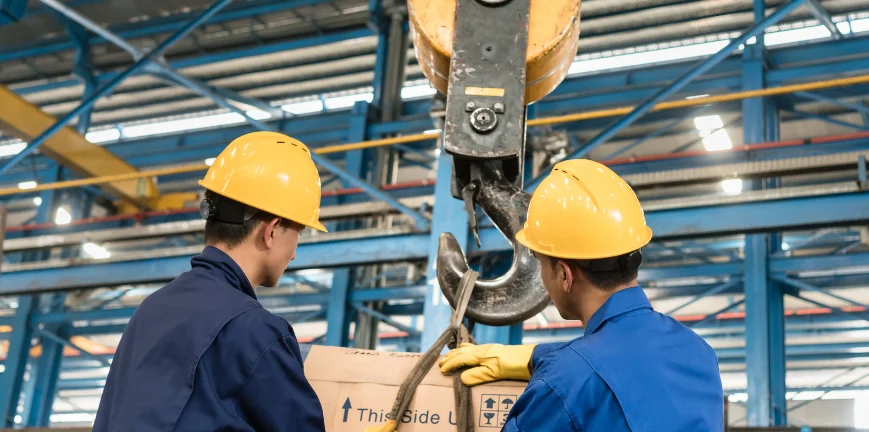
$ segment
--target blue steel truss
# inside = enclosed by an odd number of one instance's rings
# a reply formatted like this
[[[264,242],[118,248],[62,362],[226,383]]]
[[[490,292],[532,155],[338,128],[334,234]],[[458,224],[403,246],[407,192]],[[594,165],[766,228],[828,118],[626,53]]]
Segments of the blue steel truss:
[[[745,339],[745,347],[717,349],[721,364],[743,366],[749,379],[748,424],[758,426],[787,424],[785,392],[805,389],[786,389],[785,366],[799,369],[805,361],[869,359],[859,343],[790,344],[786,338],[869,329],[865,305],[840,294],[830,298],[850,304],[844,308],[809,299],[813,306],[798,313],[784,310],[784,298],[866,285],[869,255],[861,229],[869,224],[865,157],[835,178],[804,183],[817,189],[849,181],[855,186],[826,193],[780,195],[770,199],[750,199],[784,187],[776,176],[747,178],[743,198],[706,205],[681,205],[647,210],[647,220],[656,235],[640,278],[654,300],[681,299],[670,312],[710,340]],[[789,110],[840,125],[866,127],[832,118],[847,112],[867,114],[869,108],[849,99],[869,96],[869,85],[796,93],[793,98],[756,98],[689,109],[646,113],[655,101],[755,89],[869,73],[869,35],[842,36],[829,14],[814,0],[793,0],[768,17],[762,1],[755,1],[756,28],[732,42],[730,49],[699,65],[686,61],[573,76],[528,112],[538,117],[624,106],[639,106],[629,117],[576,121],[553,128],[590,137],[566,153],[585,156],[596,146],[617,138],[627,144],[602,160],[634,153],[649,141],[691,131],[691,118],[708,113],[739,115],[746,150],[717,153],[698,152],[610,161],[615,172],[628,175],[749,162],[770,162],[869,150],[869,134],[846,134],[819,140],[780,141],[791,119],[778,115]],[[433,139],[384,150],[371,149],[324,155],[322,161],[349,190],[323,197],[323,207],[372,204],[372,194],[409,216],[416,224],[399,224],[396,230],[373,231],[382,215],[343,218],[328,227],[345,236],[302,244],[289,272],[325,268],[330,277],[324,282],[297,275],[286,278],[290,293],[263,293],[262,304],[292,322],[326,321],[326,333],[306,342],[371,347],[378,337],[378,321],[399,332],[380,335],[380,346],[417,350],[428,346],[447,323],[450,310],[438,287],[432,264],[439,233],[449,231],[462,240],[475,267],[494,272],[510,260],[510,245],[497,230],[483,220],[479,248],[470,237],[462,204],[450,195],[451,159]],[[102,369],[112,354],[91,353],[74,338],[120,333],[135,309],[122,301],[134,289],[151,289],[187,270],[192,250],[201,240],[193,233],[157,244],[158,253],[144,258],[79,262],[79,245],[5,251],[4,262],[15,268],[0,275],[0,292],[9,315],[0,316],[0,326],[11,326],[0,338],[10,342],[0,378],[0,405],[4,426],[12,426],[22,406],[21,425],[48,426],[57,392],[102,388],[103,378],[63,379],[61,372]],[[377,0],[370,0],[370,22],[245,49],[172,60],[150,72],[180,69],[372,36],[377,37],[372,100],[341,109],[259,122],[226,101],[240,96],[199,88],[218,104],[248,117],[249,124],[109,142],[106,147],[139,169],[180,162],[198,163],[217,154],[233,137],[258,129],[281,130],[315,147],[423,132],[439,126],[432,118],[433,102],[426,98],[400,100],[400,83],[386,77],[405,76],[389,45],[406,43],[407,26],[394,26]],[[87,219],[93,203],[105,199],[92,188],[3,196],[12,213],[33,211],[17,203],[42,200],[29,226],[7,228],[7,240],[196,220],[196,210]],[[91,101],[136,70],[98,72],[86,61],[89,48],[110,41],[84,36],[70,24],[70,35],[12,49],[0,48],[0,62],[78,49],[81,57],[76,72],[89,85],[80,108],[64,118],[88,129]],[[805,2],[834,37],[814,43],[764,49],[762,30]],[[41,137],[0,167],[0,184],[11,185],[36,179],[42,184],[75,177],[41,154],[25,157],[45,139]],[[476,331],[480,340],[508,343],[561,340],[582,336],[581,325],[526,324],[504,328],[483,328]],[[222,1],[206,12],[212,24],[321,4],[320,0],[275,1],[256,0],[222,8]],[[114,26],[110,30],[123,39],[174,32],[182,35],[205,20],[190,21],[202,11],[152,20],[145,26]],[[435,180],[390,186],[390,170],[421,164]],[[61,79],[15,88],[21,96],[76,85],[77,79]],[[64,301],[68,291],[106,287],[111,291],[73,307]],[[699,316],[683,315],[685,310],[711,298],[730,300],[722,309]],[[64,203],[76,203],[70,210],[79,222],[62,227],[50,223],[57,208]],[[397,200],[433,197],[434,207],[408,208]],[[160,184],[189,181],[201,173],[162,175]],[[797,109],[803,103],[821,103],[840,111]],[[426,326],[398,321],[397,316],[424,316]],[[655,132],[634,134],[625,128],[630,124],[651,127]],[[173,81],[190,87],[198,84],[170,72]],[[400,103],[400,116],[393,118],[383,108]],[[30,356],[31,340],[40,344],[40,356]],[[64,356],[64,347],[73,347],[84,354]],[[754,35],[758,42],[739,48]],[[391,274],[396,263],[406,266]],[[149,57],[139,57],[143,69]],[[546,132],[531,128],[531,136]]]

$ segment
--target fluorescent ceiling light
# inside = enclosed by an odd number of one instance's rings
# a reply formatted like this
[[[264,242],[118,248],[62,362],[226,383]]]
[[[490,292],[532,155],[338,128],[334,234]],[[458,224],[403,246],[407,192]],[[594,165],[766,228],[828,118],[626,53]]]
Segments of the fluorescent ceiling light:
[[[82,249],[85,255],[91,258],[96,259],[106,259],[111,257],[111,253],[110,253],[103,247],[94,243],[88,242],[83,245]]]
[[[204,163],[208,166],[212,166],[216,159],[217,158],[208,158],[204,160]]]
[[[708,116],[695,117],[694,121],[695,127],[699,130],[703,131],[719,129],[724,127],[722,119],[719,115],[712,115]]]
[[[23,190],[27,190],[36,188],[38,184],[37,183],[36,181],[24,181],[26,182],[22,182],[18,183],[18,188]]]
[[[0,146],[0,157],[5,157],[12,156],[16,155],[25,149],[28,143],[20,142]]]
[[[50,423],[93,423],[95,419],[94,415],[87,413],[83,413],[70,412],[66,413],[59,413],[50,415]]]
[[[743,189],[743,183],[742,179],[726,179],[721,182],[721,187],[724,192],[729,195],[737,195],[741,193]]]
[[[403,87],[401,91],[401,99],[411,99],[431,96],[435,94],[436,90],[427,84],[421,84],[423,85],[418,85]]]
[[[821,399],[826,400],[841,400],[866,398],[869,397],[869,391],[863,390],[833,390],[824,395]]]
[[[789,243],[786,242],[782,242],[781,247],[782,250],[785,251],[791,250],[790,249],[791,247]]]
[[[89,142],[94,143],[100,143],[105,142],[116,141],[120,139],[121,135],[119,129],[113,128],[99,131],[89,132],[84,136]]]
[[[820,398],[824,395],[825,391],[804,391],[795,395],[791,400],[798,401],[802,401],[815,400]]]
[[[869,18],[864,19],[856,20],[850,22],[850,28],[852,33],[862,32],[869,31]]]
[[[232,112],[232,113],[215,114],[197,117],[167,121],[163,122],[137,125],[124,128],[124,135],[131,138],[192,130],[243,123],[247,120],[240,114]],[[263,111],[256,110],[246,111],[247,115],[256,120],[264,120],[272,117],[271,115]]]
[[[43,203],[41,202],[43,202],[41,197],[34,197],[33,200],[34,205],[39,206]]]
[[[807,27],[796,29],[779,31],[772,33],[766,33],[764,42],[767,47],[800,42],[811,40],[826,38],[830,37],[832,33],[824,26],[821,25],[817,26]]]
[[[732,402],[745,402],[749,399],[747,393],[735,393],[728,396],[728,400]]]
[[[717,151],[728,150],[732,148],[732,143],[725,129],[720,129],[715,132],[704,137],[702,141],[704,146],[707,151]]]
[[[55,223],[58,225],[65,225],[70,223],[72,219],[71,215],[68,210],[64,207],[59,207],[56,212],[55,217]]]
[[[686,99],[690,100],[702,98],[710,96],[710,94],[701,94],[699,95],[689,96],[684,99]]]
[[[852,30],[851,27],[850,23],[846,21],[842,21],[835,24],[840,33],[844,35],[850,34]]]
[[[751,45],[753,45],[757,43],[757,37],[750,37],[746,42],[746,44]]]
[[[701,57],[714,54],[729,44],[730,40],[723,40],[696,44],[616,56],[584,60],[574,62],[569,69],[568,75],[572,75],[597,71],[628,67]]]
[[[322,111],[324,108],[323,102],[318,99],[317,100],[313,100],[282,105],[281,109],[289,113],[297,115],[307,114]]]
[[[368,93],[364,93],[342,96],[333,97],[326,99],[325,104],[326,109],[330,110],[346,108],[352,107],[356,102],[360,101],[371,102],[373,99],[373,93],[369,92]]]

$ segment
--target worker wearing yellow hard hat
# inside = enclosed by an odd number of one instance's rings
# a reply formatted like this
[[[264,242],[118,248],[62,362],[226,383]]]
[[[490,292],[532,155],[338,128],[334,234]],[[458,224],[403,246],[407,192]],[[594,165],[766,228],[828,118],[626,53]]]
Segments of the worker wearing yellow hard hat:
[[[499,380],[531,380],[503,423],[505,431],[653,431],[717,431],[723,428],[723,392],[715,353],[703,339],[674,319],[654,311],[637,280],[642,258],[641,249],[653,238],[640,203],[631,187],[607,166],[588,160],[570,160],[559,163],[533,193],[524,228],[515,237],[540,260],[542,280],[562,318],[583,321],[584,336],[567,343],[512,346],[496,345],[465,345],[448,353],[440,362],[442,373],[460,372],[464,384],[476,385]]]
[[[286,320],[267,312],[256,298],[255,287],[276,285],[295,255],[300,234],[306,227],[325,232],[319,219],[321,192],[319,175],[306,145],[280,133],[257,132],[238,137],[221,152],[199,184],[207,190],[200,207],[205,222],[205,250],[191,261],[192,269],[145,299],[129,322],[114,357],[94,425],[94,431],[193,430],[325,431],[323,412],[317,396],[304,377],[302,356],[293,330]]]

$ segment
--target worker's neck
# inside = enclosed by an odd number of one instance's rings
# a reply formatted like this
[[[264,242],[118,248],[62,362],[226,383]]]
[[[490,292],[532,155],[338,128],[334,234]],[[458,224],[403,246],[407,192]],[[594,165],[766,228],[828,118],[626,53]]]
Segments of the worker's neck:
[[[230,257],[239,267],[245,275],[251,286],[255,289],[261,285],[263,279],[262,274],[262,262],[258,257],[257,251],[246,244],[242,244],[232,248],[224,243],[207,244],[222,251]]]
[[[590,285],[583,291],[585,291],[581,298],[581,302],[578,306],[580,319],[585,325],[591,318],[603,305],[611,296],[620,291],[638,286],[638,282],[636,279],[629,283],[621,285],[612,290],[602,290],[596,287]]]

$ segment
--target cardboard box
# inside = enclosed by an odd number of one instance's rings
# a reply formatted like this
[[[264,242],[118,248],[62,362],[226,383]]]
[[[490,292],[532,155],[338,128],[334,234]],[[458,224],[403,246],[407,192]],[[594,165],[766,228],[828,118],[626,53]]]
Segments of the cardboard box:
[[[422,355],[411,353],[394,353],[330,347],[313,346],[305,359],[305,372],[307,377],[320,399],[324,412],[327,432],[361,432],[367,427],[385,422],[392,407],[400,385]],[[452,385],[452,377],[442,376],[436,364],[420,384],[409,408],[400,418],[399,432],[456,431],[454,395]],[[472,388],[472,395],[475,430],[481,432],[497,431],[501,429],[509,411],[528,383],[522,382],[500,382]]]

